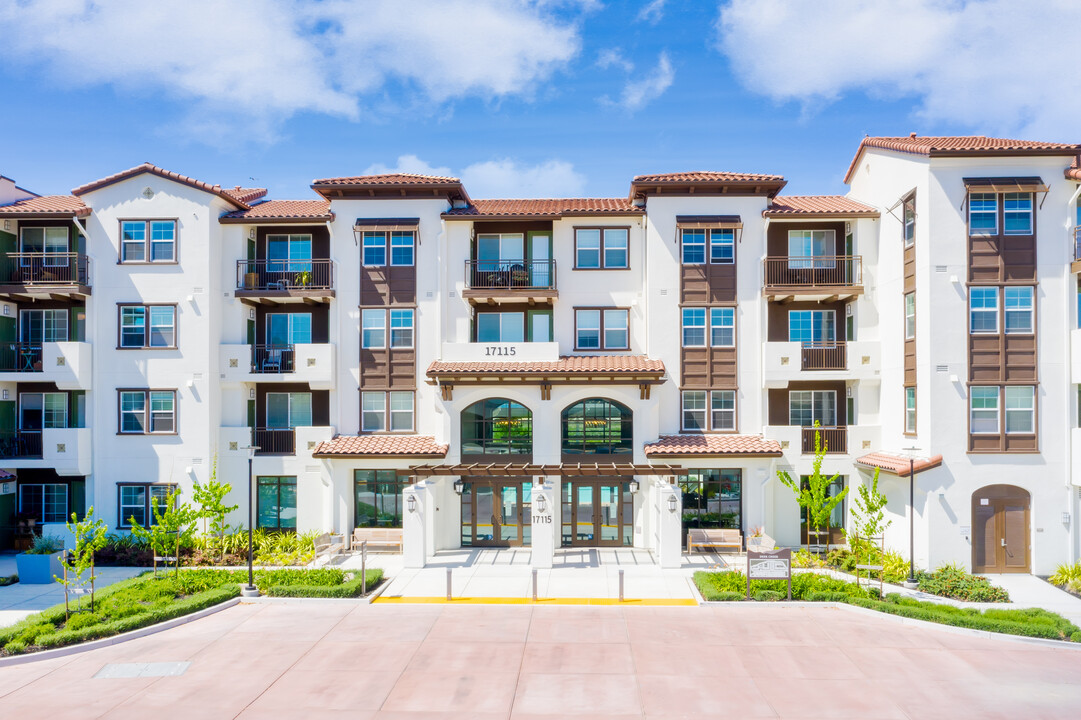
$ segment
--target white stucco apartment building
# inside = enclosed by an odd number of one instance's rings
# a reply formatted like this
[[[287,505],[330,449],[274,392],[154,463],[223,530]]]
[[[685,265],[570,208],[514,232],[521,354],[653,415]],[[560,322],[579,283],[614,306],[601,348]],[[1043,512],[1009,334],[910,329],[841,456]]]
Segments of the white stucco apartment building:
[[[0,392],[0,546],[24,543],[29,518],[46,525],[92,505],[113,529],[148,518],[152,499],[215,475],[233,485],[236,524],[246,522],[249,460],[260,527],[347,532],[358,526],[403,527],[406,564],[420,567],[441,549],[526,545],[541,566],[562,546],[633,546],[651,549],[661,565],[677,564],[690,527],[762,528],[782,545],[797,546],[807,537],[798,506],[776,473],[810,474],[816,423],[828,449],[823,470],[841,475],[836,488],[868,482],[877,467],[893,521],[886,542],[907,554],[911,515],[917,564],[1045,574],[1080,552],[1076,520],[1081,482],[1077,387],[1081,379],[1077,243],[1080,146],[983,138],[864,138],[847,173],[847,196],[784,196],[782,175],[693,172],[636,176],[624,198],[474,200],[457,178],[393,175],[316,179],[313,200],[268,200],[261,188],[221,188],[146,164],[77,188],[69,195],[38,196],[0,177]],[[849,522],[848,500],[835,512],[838,527]],[[909,467],[916,469],[913,506],[909,502]]]

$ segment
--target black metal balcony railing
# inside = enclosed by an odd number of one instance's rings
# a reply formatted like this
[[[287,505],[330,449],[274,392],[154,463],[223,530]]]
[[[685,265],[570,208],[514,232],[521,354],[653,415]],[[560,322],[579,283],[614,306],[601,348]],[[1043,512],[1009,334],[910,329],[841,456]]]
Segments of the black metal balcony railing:
[[[469,289],[554,290],[556,287],[556,266],[554,260],[465,260],[465,276],[466,284]]]
[[[254,428],[254,443],[259,449],[255,454],[264,455],[268,454],[275,455],[290,455],[295,454],[295,432],[293,428]]]
[[[79,253],[62,253],[23,252],[0,255],[0,284],[34,286],[89,286],[90,260],[87,256]]]
[[[42,371],[42,347],[40,343],[0,342],[0,372],[23,372],[30,373]]]
[[[764,259],[764,284],[767,289],[775,287],[790,288],[796,287],[821,288],[855,287],[862,284],[862,256],[784,256],[782,257],[768,257]]]
[[[42,434],[40,430],[21,430],[16,432],[0,433],[0,458],[41,458],[43,453]]]
[[[803,342],[801,349],[801,364],[802,370],[810,371],[819,370],[843,370],[847,368],[846,357],[846,346],[844,342],[836,341],[818,341],[816,342]]]
[[[329,259],[315,259],[311,260],[241,260],[237,262],[237,289],[249,291],[311,290],[328,290],[334,287],[333,261]]]
[[[842,426],[823,427],[802,427],[802,454],[811,454],[815,453],[815,433],[820,433],[821,443],[827,454],[843,454],[847,452],[847,428]]]
[[[253,345],[252,350],[251,372],[259,374],[278,374],[294,372],[295,350],[293,345]]]

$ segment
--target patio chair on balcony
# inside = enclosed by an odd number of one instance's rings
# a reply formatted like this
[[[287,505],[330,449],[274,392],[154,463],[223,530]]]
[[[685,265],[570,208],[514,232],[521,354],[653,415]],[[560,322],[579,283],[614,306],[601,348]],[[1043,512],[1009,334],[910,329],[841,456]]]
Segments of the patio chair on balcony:
[[[276,348],[266,350],[263,356],[260,366],[261,373],[280,373],[282,370],[282,350]]]

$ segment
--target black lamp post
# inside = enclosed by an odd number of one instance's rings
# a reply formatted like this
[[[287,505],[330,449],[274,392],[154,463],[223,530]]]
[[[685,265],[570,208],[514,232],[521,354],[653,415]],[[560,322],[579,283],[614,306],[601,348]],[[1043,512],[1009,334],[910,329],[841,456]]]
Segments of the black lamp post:
[[[245,594],[250,596],[259,594],[254,584],[253,571],[253,543],[254,505],[253,464],[254,452],[261,448],[258,446],[250,445],[244,449],[250,451],[248,462],[249,511],[248,534],[248,551],[247,555],[248,563],[248,584],[243,590]]]
[[[915,447],[904,449],[909,453],[910,465],[910,471],[909,475],[910,483],[910,505],[909,509],[910,521],[910,570],[909,575],[906,581],[906,585],[916,586],[917,582],[915,576],[914,553],[914,516],[915,512],[914,501],[914,479],[915,473],[914,469],[915,453],[920,450]]]

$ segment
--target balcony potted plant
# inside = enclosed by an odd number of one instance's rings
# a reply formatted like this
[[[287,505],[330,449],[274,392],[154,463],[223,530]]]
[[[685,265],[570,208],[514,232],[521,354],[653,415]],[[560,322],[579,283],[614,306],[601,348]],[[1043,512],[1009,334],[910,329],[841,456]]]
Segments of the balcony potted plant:
[[[310,286],[312,283],[312,271],[306,270],[295,274],[293,281],[294,286]]]
[[[37,536],[29,549],[22,553],[16,555],[17,570],[21,583],[30,584],[48,584],[54,582],[54,578],[62,576],[62,568],[60,559],[64,546],[63,539],[53,536]]]

